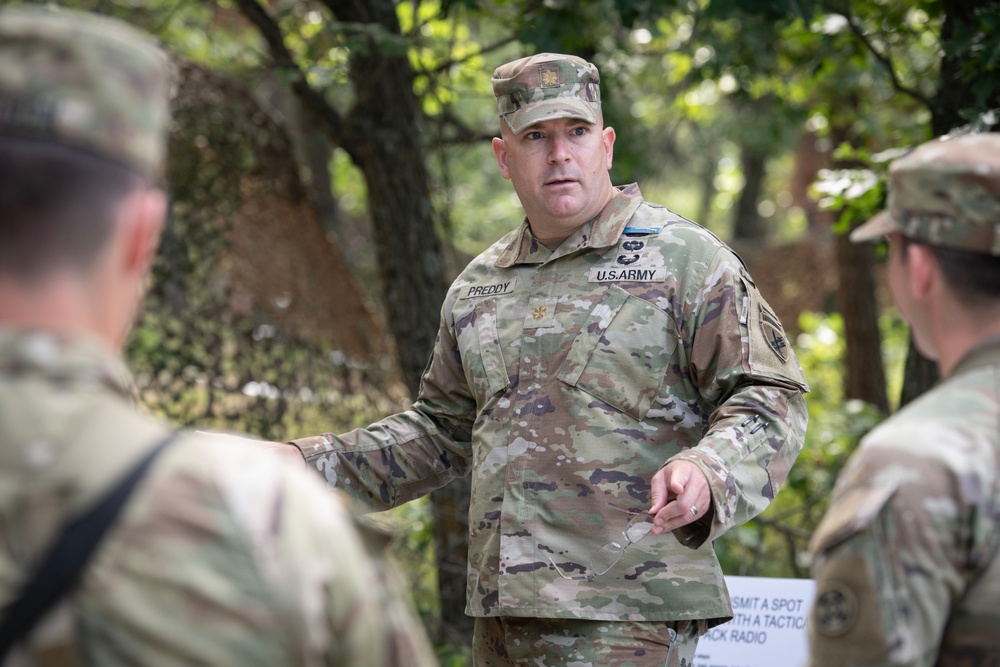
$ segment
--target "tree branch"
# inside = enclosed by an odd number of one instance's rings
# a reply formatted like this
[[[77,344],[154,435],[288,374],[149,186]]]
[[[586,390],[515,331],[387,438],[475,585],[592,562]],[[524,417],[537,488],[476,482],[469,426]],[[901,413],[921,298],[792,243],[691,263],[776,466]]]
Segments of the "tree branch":
[[[897,76],[893,62],[888,53],[884,53],[878,49],[847,9],[835,7],[828,3],[821,3],[821,7],[833,14],[842,16],[853,33],[867,50],[884,66],[887,71],[894,90],[909,96],[924,105],[929,109],[932,109],[932,101],[916,89],[903,85]]]
[[[432,76],[443,72],[455,65],[461,64],[473,58],[485,55],[514,42],[518,39],[515,34],[511,34],[479,49],[476,53],[470,54],[462,58],[454,58],[446,60],[430,70],[419,70],[418,73],[423,75]]]
[[[256,0],[236,0],[236,4],[245,17],[256,27],[267,44],[271,57],[278,69],[288,76],[289,84],[307,109],[316,115],[324,124],[333,143],[341,147],[353,158],[354,152],[350,135],[346,130],[344,119],[326,100],[322,93],[316,90],[309,85],[305,74],[295,61],[285,43],[280,28],[277,23]]]
[[[498,136],[499,128],[493,134],[469,127],[448,108],[444,108],[439,116],[440,121],[439,126],[441,134],[435,142],[439,145],[465,145],[489,141]],[[445,132],[449,127],[455,131],[451,136],[444,136]]]

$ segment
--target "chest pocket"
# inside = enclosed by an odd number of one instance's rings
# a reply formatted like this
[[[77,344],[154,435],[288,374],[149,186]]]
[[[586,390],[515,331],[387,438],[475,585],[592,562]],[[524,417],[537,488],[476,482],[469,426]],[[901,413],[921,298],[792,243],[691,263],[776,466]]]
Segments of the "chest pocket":
[[[509,382],[497,328],[497,307],[495,298],[485,298],[476,301],[472,310],[456,319],[455,325],[457,342],[467,383],[477,400],[479,406],[484,405],[489,397],[509,387]]]
[[[666,371],[677,345],[677,339],[671,316],[664,311],[616,286],[611,286],[600,303],[595,307],[572,344],[559,375],[560,380],[587,393],[636,419],[642,419],[649,410],[662,385]]]

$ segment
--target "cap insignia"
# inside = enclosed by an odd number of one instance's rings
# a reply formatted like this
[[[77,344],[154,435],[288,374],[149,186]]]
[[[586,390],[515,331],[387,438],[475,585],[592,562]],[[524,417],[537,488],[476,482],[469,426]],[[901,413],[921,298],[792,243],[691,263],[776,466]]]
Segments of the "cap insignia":
[[[539,69],[540,82],[542,87],[559,87],[559,72],[558,68],[549,66],[541,66]]]

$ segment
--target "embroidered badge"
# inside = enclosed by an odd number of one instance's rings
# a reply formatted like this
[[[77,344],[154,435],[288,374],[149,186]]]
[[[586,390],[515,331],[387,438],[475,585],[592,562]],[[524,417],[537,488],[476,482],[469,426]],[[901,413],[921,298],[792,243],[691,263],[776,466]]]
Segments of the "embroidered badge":
[[[775,316],[766,310],[762,308],[760,324],[764,339],[768,346],[777,357],[784,363],[788,361],[788,344],[783,329]]]
[[[559,87],[559,72],[558,68],[550,66],[539,66],[539,74],[541,85],[541,87]]]
[[[471,285],[463,292],[461,298],[464,299],[493,296],[512,293],[516,285],[516,280],[511,280],[501,283],[482,285]]]
[[[846,586],[838,582],[832,582],[817,596],[813,611],[816,628],[819,632],[830,637],[840,636],[848,632],[855,624],[859,615],[859,607],[857,598],[853,591]]]
[[[642,250],[645,246],[645,241],[630,239],[623,242],[621,246],[623,250],[632,252],[636,252]]]
[[[599,267],[590,269],[587,282],[664,282],[666,278],[666,267],[633,267],[629,268],[619,267],[606,268]]]
[[[640,254],[633,254],[631,255],[619,255],[617,258],[617,263],[623,265],[629,265],[637,262],[640,258]]]
[[[547,308],[544,306],[540,306],[535,308],[532,314],[532,318],[536,320],[540,320],[540,319],[544,318],[547,312]]]

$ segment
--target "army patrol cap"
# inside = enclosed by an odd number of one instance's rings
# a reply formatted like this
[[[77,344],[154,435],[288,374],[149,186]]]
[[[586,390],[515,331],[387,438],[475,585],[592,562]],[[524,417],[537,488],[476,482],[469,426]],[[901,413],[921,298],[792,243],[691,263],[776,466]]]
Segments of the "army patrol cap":
[[[888,208],[852,232],[850,238],[855,242],[876,239],[896,230],[911,238],[932,245],[949,247],[966,251],[1000,256],[1000,133],[983,133],[935,140],[920,146],[890,166],[889,179]]]
[[[23,5],[0,8],[0,135],[69,145],[121,163],[152,179],[162,170],[169,119],[170,67],[165,53],[148,37],[119,20],[86,13],[36,5]]]
[[[600,76],[596,66],[576,56],[547,53],[541,53],[508,63],[497,68],[492,75],[493,90],[497,98],[499,114],[515,134],[536,123],[547,120],[562,118],[574,118],[597,124],[601,109],[599,85]]]

